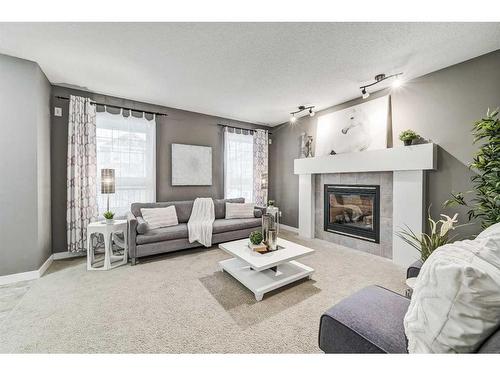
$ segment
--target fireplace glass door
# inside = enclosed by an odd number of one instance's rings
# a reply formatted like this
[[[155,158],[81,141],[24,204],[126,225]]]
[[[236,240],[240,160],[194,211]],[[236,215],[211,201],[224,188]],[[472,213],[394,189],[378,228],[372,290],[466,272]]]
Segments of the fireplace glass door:
[[[377,243],[379,242],[379,185],[374,185],[370,186],[364,185],[325,185],[325,193],[324,197],[325,203],[325,231],[327,231],[358,238],[364,240]]]

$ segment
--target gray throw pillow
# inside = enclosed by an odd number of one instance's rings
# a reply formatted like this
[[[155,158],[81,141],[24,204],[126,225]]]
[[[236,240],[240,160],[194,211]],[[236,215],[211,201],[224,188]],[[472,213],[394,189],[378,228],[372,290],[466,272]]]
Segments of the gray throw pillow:
[[[140,234],[145,234],[148,230],[149,229],[148,224],[141,216],[137,216],[137,223],[138,221],[137,228],[137,232]]]

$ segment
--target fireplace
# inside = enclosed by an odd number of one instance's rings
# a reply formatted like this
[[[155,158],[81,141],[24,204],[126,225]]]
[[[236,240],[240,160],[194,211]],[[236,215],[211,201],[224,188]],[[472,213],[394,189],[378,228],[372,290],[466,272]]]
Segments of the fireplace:
[[[324,230],[327,231],[368,241],[375,243],[379,243],[380,198],[380,185],[324,185]]]

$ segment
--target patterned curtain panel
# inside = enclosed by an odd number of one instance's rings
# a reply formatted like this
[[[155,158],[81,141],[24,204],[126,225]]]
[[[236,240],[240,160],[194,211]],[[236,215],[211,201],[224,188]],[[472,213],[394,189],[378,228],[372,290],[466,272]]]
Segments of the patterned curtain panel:
[[[254,201],[257,206],[267,206],[268,178],[268,132],[265,130],[254,130],[253,137],[253,155],[254,177]]]
[[[73,252],[86,251],[87,226],[91,221],[96,220],[98,215],[97,202],[97,188],[96,182],[97,178],[96,161],[96,111],[95,106],[91,104],[90,99],[76,96],[70,96],[69,115],[67,170],[67,239],[68,251]]]

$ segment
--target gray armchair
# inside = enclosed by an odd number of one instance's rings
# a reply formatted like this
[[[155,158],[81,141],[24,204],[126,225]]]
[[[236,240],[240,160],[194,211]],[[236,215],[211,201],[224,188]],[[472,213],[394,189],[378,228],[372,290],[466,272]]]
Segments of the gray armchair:
[[[403,321],[410,302],[408,298],[379,286],[369,286],[344,299],[328,310],[321,316],[319,334],[319,347],[326,353],[407,353],[407,341],[404,330]],[[487,339],[482,343],[477,352],[482,353],[500,353],[500,327]]]

